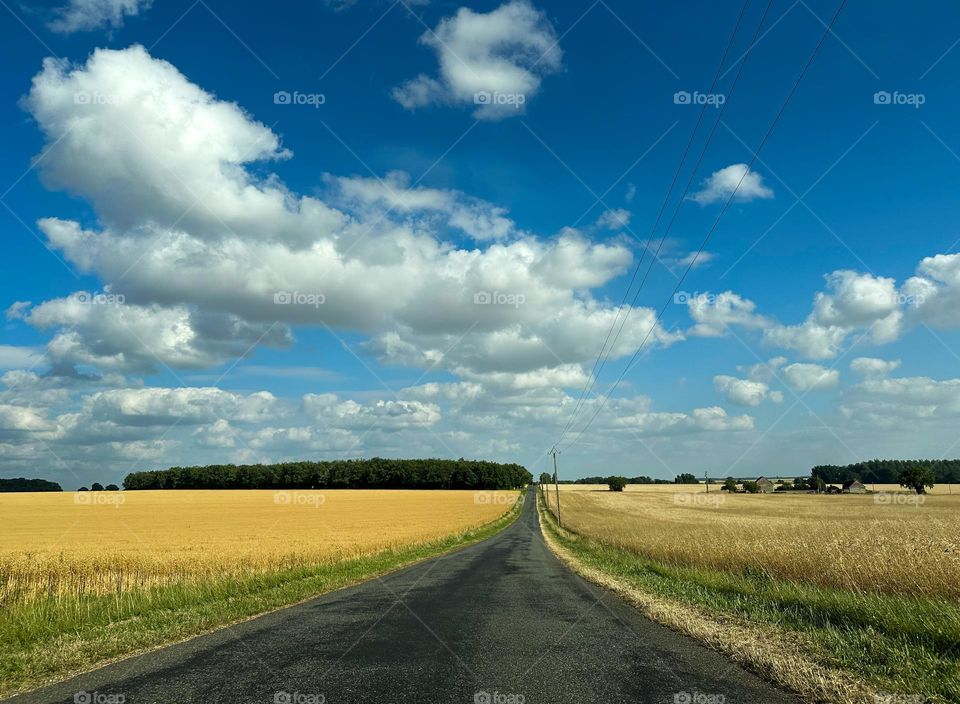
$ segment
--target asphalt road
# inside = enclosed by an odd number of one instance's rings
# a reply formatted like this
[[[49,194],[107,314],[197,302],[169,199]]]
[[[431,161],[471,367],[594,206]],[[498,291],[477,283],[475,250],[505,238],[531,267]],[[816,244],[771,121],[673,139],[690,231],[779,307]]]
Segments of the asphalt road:
[[[73,704],[222,703],[299,704],[413,703],[518,704],[648,702],[662,704],[771,704],[796,701],[692,640],[646,619],[610,592],[582,580],[561,564],[543,543],[531,493],[520,519],[497,536],[462,550],[196,639],[108,666],[9,701],[18,703],[67,702]]]

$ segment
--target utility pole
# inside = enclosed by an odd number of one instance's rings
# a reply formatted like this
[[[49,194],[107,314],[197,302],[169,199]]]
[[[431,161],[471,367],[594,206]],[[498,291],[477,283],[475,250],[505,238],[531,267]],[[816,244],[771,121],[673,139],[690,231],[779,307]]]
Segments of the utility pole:
[[[704,478],[705,476],[706,493],[709,493],[710,489],[709,490],[710,485],[709,476],[708,477],[708,472],[705,471],[705,473]]]
[[[557,458],[558,450],[554,446],[550,453],[553,457],[554,477],[554,481],[556,490],[557,508],[557,518],[558,526],[562,527],[561,517],[560,500],[557,466]]]

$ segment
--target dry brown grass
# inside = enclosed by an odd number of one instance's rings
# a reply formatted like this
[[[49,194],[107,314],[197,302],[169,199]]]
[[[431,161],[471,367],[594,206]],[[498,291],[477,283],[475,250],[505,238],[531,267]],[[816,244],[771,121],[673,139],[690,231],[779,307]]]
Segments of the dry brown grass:
[[[702,486],[632,485],[622,494],[591,486],[560,487],[563,525],[575,532],[666,563],[722,570],[754,570],[778,577],[824,586],[883,593],[960,598],[960,493],[927,495],[919,504],[907,493],[871,495],[729,495],[713,489],[708,496]],[[551,508],[555,510],[555,492],[547,491]]]
[[[0,604],[27,603],[44,596],[75,597],[90,594],[122,594],[148,587],[330,563],[401,546],[428,542],[475,528],[509,511],[519,492],[335,490],[318,492],[230,491],[168,491],[26,494],[0,494],[0,515],[4,519],[0,539]]]

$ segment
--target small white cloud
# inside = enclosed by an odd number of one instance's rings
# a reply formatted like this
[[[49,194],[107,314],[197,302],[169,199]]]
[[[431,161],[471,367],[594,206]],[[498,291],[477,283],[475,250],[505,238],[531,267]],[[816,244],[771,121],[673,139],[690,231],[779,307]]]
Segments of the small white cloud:
[[[697,269],[708,264],[716,258],[717,254],[707,251],[701,252],[690,252],[676,261],[676,265],[684,269],[688,267]]]
[[[757,381],[769,382],[776,377],[777,371],[788,361],[786,357],[779,356],[770,359],[765,363],[760,363],[752,365],[741,365],[737,367],[738,371],[747,375],[750,380]]]
[[[714,386],[718,392],[722,393],[729,402],[735,404],[755,407],[768,398],[776,403],[782,402],[782,392],[771,392],[768,384],[762,381],[743,379],[725,375],[714,376]]]
[[[804,391],[828,389],[837,386],[839,379],[839,373],[835,370],[829,369],[816,364],[795,363],[783,368],[783,375],[788,384],[797,390]]]
[[[615,230],[628,227],[631,219],[631,213],[625,209],[619,208],[604,211],[600,216],[596,222],[596,226],[611,230]]]
[[[377,400],[367,405],[351,400],[342,401],[334,394],[306,394],[303,398],[304,408],[307,414],[318,422],[340,428],[366,430],[374,426],[384,432],[393,432],[418,427],[428,427],[437,423],[441,418],[439,405],[418,401],[390,400]]]
[[[728,326],[737,325],[747,328],[760,328],[769,324],[766,318],[755,313],[756,307],[755,303],[730,291],[717,294],[695,294],[679,293],[677,303],[686,303],[691,317],[696,323],[689,331],[691,335],[703,337],[719,337],[724,335]]]
[[[31,305],[31,301],[16,301],[6,309],[5,316],[7,320],[24,320],[27,312]]]
[[[437,78],[422,74],[394,89],[393,97],[408,110],[439,103],[475,105],[474,116],[479,119],[496,120],[523,113],[527,102],[539,92],[542,76],[560,70],[562,55],[555,30],[545,15],[525,0],[513,0],[488,13],[479,13],[462,6],[454,16],[443,19],[434,30],[429,30],[421,36],[420,42],[436,51],[440,72]]]
[[[901,364],[900,360],[884,360],[876,358],[861,357],[853,360],[850,365],[851,371],[864,376],[872,377],[885,376],[898,368]]]
[[[150,8],[153,0],[70,0],[69,4],[57,10],[57,18],[47,25],[52,31],[64,34],[68,34],[79,31],[88,31],[104,26],[115,28],[122,26],[125,16],[135,16]]]
[[[325,176],[334,202],[357,212],[364,211],[372,220],[383,219],[389,214],[405,218],[413,225],[431,224],[423,219],[435,217],[438,222],[458,229],[478,241],[512,238],[522,234],[508,216],[506,209],[457,191],[429,188],[411,184],[409,173],[394,170],[383,178],[371,177],[337,177],[329,174]]]
[[[749,169],[747,164],[737,163],[716,171],[704,181],[702,190],[692,195],[691,199],[702,205],[728,200],[732,195],[736,201],[745,202],[757,199],[768,199],[774,196],[773,191],[764,184],[762,175]]]

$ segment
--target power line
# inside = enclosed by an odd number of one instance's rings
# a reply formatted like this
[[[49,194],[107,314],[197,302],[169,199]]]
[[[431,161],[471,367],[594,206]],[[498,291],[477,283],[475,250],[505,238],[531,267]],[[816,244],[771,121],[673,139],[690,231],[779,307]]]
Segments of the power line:
[[[727,100],[720,108],[716,119],[696,163],[690,173],[683,192],[672,213],[666,229],[658,242],[657,250],[649,263],[640,285],[634,297],[614,340],[614,345],[625,326],[627,319],[635,306],[640,293],[650,274],[663,246],[666,241],[695,178],[698,171],[721,122],[729,100]],[[749,48],[740,61],[734,79],[728,92],[728,98],[733,92],[739,82],[750,53]],[[750,44],[751,49],[755,44],[774,0],[768,0],[767,4]]]
[[[636,305],[640,294],[667,239],[681,207],[684,202],[701,164],[721,122],[729,100],[724,102],[719,111],[717,117],[700,153],[696,163],[691,171],[682,193],[672,213],[666,229],[659,239],[657,249],[649,263],[638,288],[610,346],[607,350],[606,357],[600,366],[601,372],[603,367],[611,357],[613,348],[621,335],[629,317]],[[732,94],[738,83],[745,67],[750,52],[749,49],[739,63],[735,77],[728,92],[728,97]],[[755,44],[771,7],[773,0],[769,0],[750,44],[752,48]],[[591,392],[598,379],[598,374],[588,379]]]
[[[620,303],[613,321],[574,409],[557,442],[561,442],[572,425],[593,385],[593,381],[606,363],[606,359],[601,363],[605,350],[625,304],[648,251],[657,228],[660,223],[701,124],[708,105],[704,101],[681,158],[658,212],[628,286]],[[718,67],[708,92],[712,94],[720,77],[722,69],[739,29],[750,0],[744,0],[742,7],[718,65]],[[610,347],[611,351],[616,340]]]
[[[574,445],[590,426],[605,406],[613,392],[628,372],[643,349],[650,335],[657,325],[691,270],[708,244],[720,221],[729,208],[736,195],[784,113],[786,108],[812,64],[846,4],[847,0],[842,0],[811,54],[794,83],[760,142],[743,174],[707,233],[696,254],[690,262],[637,349],[614,384],[603,398],[600,405],[585,426],[567,446],[566,450]]]

